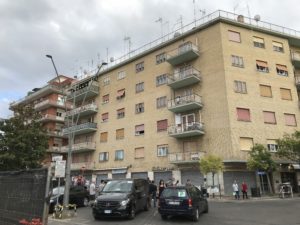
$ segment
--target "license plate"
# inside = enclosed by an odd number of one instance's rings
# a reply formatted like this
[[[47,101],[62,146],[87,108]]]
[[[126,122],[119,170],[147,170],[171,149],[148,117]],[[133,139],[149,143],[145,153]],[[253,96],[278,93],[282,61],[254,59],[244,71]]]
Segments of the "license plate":
[[[106,214],[108,214],[112,213],[112,210],[104,210],[105,215]]]
[[[170,201],[169,204],[172,205],[179,205],[180,203],[181,202]]]

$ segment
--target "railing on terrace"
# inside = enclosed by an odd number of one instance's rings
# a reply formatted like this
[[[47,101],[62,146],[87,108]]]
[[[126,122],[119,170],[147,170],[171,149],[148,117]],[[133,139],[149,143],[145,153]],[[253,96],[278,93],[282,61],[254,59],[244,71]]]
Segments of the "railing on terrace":
[[[170,74],[168,77],[168,84],[178,81],[188,78],[192,76],[195,76],[199,78],[200,79],[201,79],[200,74],[200,72],[194,68],[193,67],[182,71],[176,71],[174,74]]]
[[[131,51],[127,54],[120,57],[116,59],[108,65],[106,66],[106,70],[134,57],[147,51],[153,49],[158,46],[171,40],[174,39],[175,34],[180,34],[182,35],[199,27],[203,27],[210,23],[219,19],[223,19],[229,21],[249,25],[255,28],[264,29],[264,30],[273,32],[298,38],[300,38],[300,31],[299,31],[281,26],[266,22],[262,21],[257,21],[254,19],[243,16],[241,20],[240,15],[229,12],[219,10],[198,19],[188,24],[165,35],[159,38],[136,49]],[[95,68],[94,70],[90,71],[91,74],[95,74],[99,68]],[[83,76],[78,78],[79,80],[87,77]]]
[[[204,124],[200,122],[192,122],[188,123],[174,125],[170,125],[168,129],[168,133],[171,135],[176,134],[181,134],[185,132],[196,131],[204,131]]]
[[[199,161],[202,156],[203,158],[204,152],[178,152],[176,153],[169,153],[169,161],[172,162],[180,162],[193,161],[197,162]]]
[[[90,110],[96,111],[98,108],[96,104],[92,103],[90,104],[89,104],[79,107],[67,112],[66,115],[66,116],[70,116],[78,114],[85,111]]]
[[[75,152],[80,150],[87,149],[96,149],[96,143],[94,142],[84,142],[82,143],[73,144],[72,147],[72,151],[76,151]],[[69,148],[68,146],[63,146],[62,148],[61,146],[61,151],[63,152],[67,152]]]
[[[65,118],[63,115],[62,117],[50,114],[45,114],[44,116],[43,114],[40,120],[51,120],[64,121],[65,119]]]
[[[63,136],[63,135],[62,131],[55,131],[47,130],[47,134],[51,136]]]
[[[34,105],[35,110],[36,109],[48,104],[60,106],[70,108],[71,106],[72,105],[68,102],[66,102],[66,105],[64,102],[55,100],[47,99],[45,100],[40,102]]]
[[[63,129],[63,133],[65,134],[71,132],[79,131],[80,130],[93,128],[96,129],[97,127],[97,123],[96,123],[89,122],[85,123],[73,126],[66,128]]]
[[[71,170],[79,170],[83,169],[88,170],[94,169],[94,163],[92,162],[82,162],[80,163],[71,163]]]
[[[96,92],[100,91],[99,90],[99,87],[97,82],[93,82],[93,84],[89,84],[93,86],[88,86],[81,89],[75,91],[75,93],[73,92],[69,94],[68,95],[69,98],[74,98],[72,97],[77,96],[85,93],[89,91]]]
[[[194,94],[190,95],[177,97],[174,99],[169,100],[168,103],[168,108],[170,108],[191,103],[202,103],[201,96]]]
[[[178,48],[173,50],[169,52],[168,53],[168,57],[174,57],[179,56],[187,52],[192,50],[193,51],[198,53],[199,51],[199,50],[198,46],[197,46],[190,42],[187,42],[187,43],[183,45],[178,47]]]

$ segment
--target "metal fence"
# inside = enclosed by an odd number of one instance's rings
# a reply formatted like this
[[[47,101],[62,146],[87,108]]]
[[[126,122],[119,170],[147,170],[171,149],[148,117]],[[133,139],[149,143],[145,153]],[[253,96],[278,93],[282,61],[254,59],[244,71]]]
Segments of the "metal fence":
[[[0,172],[0,225],[15,225],[20,224],[20,220],[32,221],[32,219],[40,219],[40,221],[43,221],[43,225],[47,225],[46,195],[49,189],[48,168],[43,169],[27,170],[26,171]]]

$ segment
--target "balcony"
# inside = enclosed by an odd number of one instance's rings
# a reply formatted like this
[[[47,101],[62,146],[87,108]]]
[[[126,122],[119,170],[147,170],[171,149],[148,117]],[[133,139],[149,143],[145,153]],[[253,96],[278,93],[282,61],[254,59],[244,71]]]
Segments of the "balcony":
[[[193,60],[199,57],[199,51],[198,47],[190,42],[187,42],[174,51],[169,52],[167,58],[167,63],[168,61],[171,65],[176,66]]]
[[[65,119],[64,116],[58,116],[50,114],[44,114],[46,115],[42,115],[41,119],[39,120],[44,123],[47,122],[60,122],[64,123]]]
[[[300,69],[300,52],[298,52],[294,51],[296,52],[291,52],[291,54],[292,62],[294,66],[296,69]]]
[[[191,94],[193,95],[181,96],[177,97],[174,99],[168,101],[168,109],[173,112],[176,113],[184,112],[192,110],[197,110],[201,109],[203,105],[201,100],[201,96],[195,95],[197,94]]]
[[[63,138],[63,133],[60,131],[56,131],[48,130],[47,133],[48,136],[58,138]]]
[[[169,126],[168,131],[169,136],[176,138],[184,138],[189,137],[200,136],[204,134],[204,127],[203,123],[199,122],[192,122],[190,123],[173,125]]]
[[[16,107],[18,105],[23,103],[24,104],[28,104],[29,102],[33,102],[33,101],[45,96],[46,96],[53,93],[58,93],[63,94],[63,90],[59,86],[53,85],[47,85],[33,92],[30,92],[27,96],[16,101],[11,103],[10,106],[10,108]]]
[[[69,94],[67,99],[70,100],[72,100],[76,102],[83,100],[85,97],[86,99],[97,96],[99,93],[99,87],[97,81],[94,81],[90,83],[89,86],[87,86],[83,88],[77,90]]]
[[[72,108],[72,105],[68,102],[66,102],[66,105],[64,102],[55,100],[47,99],[45,100],[40,102],[34,105],[34,109],[40,111],[48,108],[51,107],[66,109],[68,110]]]
[[[89,104],[79,107],[67,112],[66,115],[67,117],[71,117],[76,115],[85,116],[97,113],[98,109],[97,105],[94,104],[94,103],[90,103],[92,104]]]
[[[94,163],[92,162],[82,162],[80,163],[71,163],[71,170],[90,170],[94,169]]]
[[[167,83],[171,88],[176,89],[192,85],[197,83],[201,81],[201,79],[200,72],[194,68],[190,68],[185,70],[184,71],[176,72],[173,74],[168,76]]]
[[[95,151],[96,149],[96,143],[94,142],[83,142],[85,143],[81,143],[73,144],[72,147],[72,153],[77,153],[86,152]],[[68,152],[69,146],[62,146],[61,148],[61,152],[66,153]]]
[[[74,135],[83,134],[89,133],[97,131],[97,123],[96,123],[89,122],[85,123],[73,126],[66,128],[63,129],[63,134],[66,135],[70,133],[74,133]]]
[[[179,152],[177,153],[171,153],[168,155],[169,161],[170,163],[175,164],[190,164],[194,163],[198,164],[200,159],[200,158],[204,156],[204,152]]]
[[[47,151],[47,152],[52,153],[62,153],[60,149],[62,147],[56,146],[52,146],[48,148]]]

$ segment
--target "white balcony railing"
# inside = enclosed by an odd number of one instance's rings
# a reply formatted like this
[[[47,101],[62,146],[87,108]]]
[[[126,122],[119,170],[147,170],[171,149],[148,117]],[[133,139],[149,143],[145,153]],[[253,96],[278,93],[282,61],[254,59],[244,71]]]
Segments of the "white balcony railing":
[[[68,109],[71,108],[71,104],[68,102],[66,102],[66,105],[64,102],[56,100],[47,99],[45,100],[40,102],[34,105],[34,108],[37,109],[42,107],[46,105],[52,105],[62,107],[67,107]]]
[[[93,111],[97,111],[98,108],[96,104],[92,103],[90,104],[89,104],[79,107],[67,112],[66,115],[66,116],[70,117],[69,116],[75,115],[81,113],[85,111],[89,111],[89,110]]]
[[[191,94],[193,95],[181,96],[177,97],[174,99],[169,100],[168,103],[168,108],[177,107],[175,106],[180,106],[192,103],[200,103],[200,104],[202,103],[201,96],[195,94]]]
[[[202,156],[203,158],[204,153],[202,152],[179,152],[175,153],[169,153],[168,157],[170,162],[191,162],[195,161],[197,162],[199,161]]]

